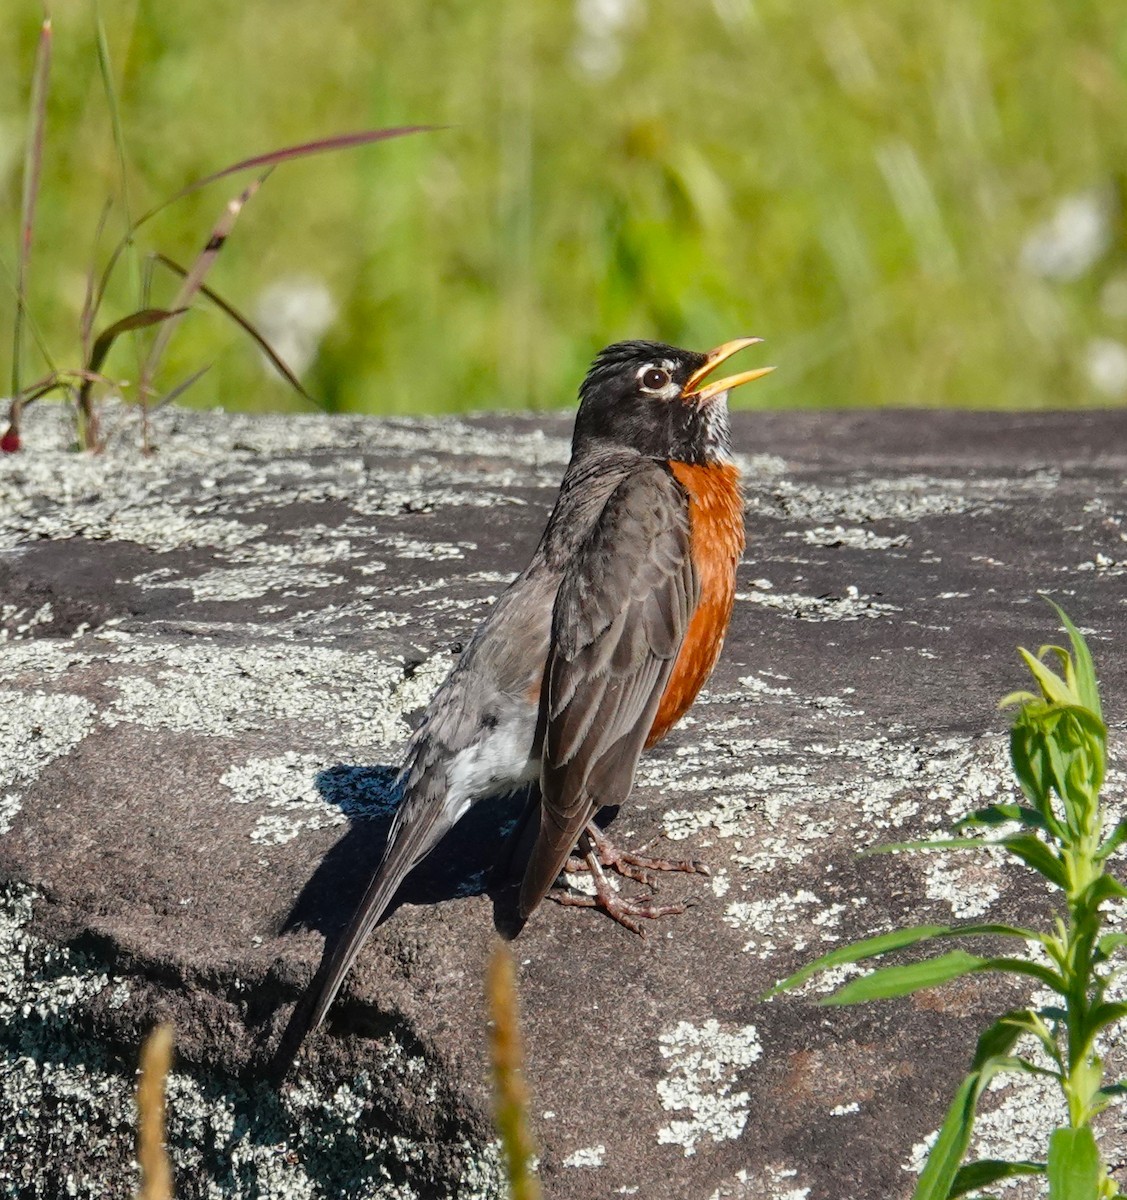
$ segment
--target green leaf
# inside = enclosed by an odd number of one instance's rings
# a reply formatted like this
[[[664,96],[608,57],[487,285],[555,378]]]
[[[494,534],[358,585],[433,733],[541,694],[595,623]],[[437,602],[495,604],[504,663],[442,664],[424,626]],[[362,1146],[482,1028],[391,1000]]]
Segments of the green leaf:
[[[778,983],[762,996],[765,999],[800,986],[818,972],[838,965],[856,962],[949,933],[952,927],[937,925],[922,925],[909,927],[858,941],[825,954]]]
[[[1111,898],[1122,898],[1127,897],[1127,888],[1116,878],[1105,871],[1098,876],[1088,887],[1080,900],[1083,905],[1094,907]]]
[[[979,1038],[972,1070],[962,1082],[948,1110],[913,1194],[913,1200],[947,1200],[971,1138],[978,1099],[998,1069],[1001,1056],[1006,1056],[1025,1030],[1024,1024],[1032,1017],[1028,1010],[1017,1010],[1004,1016],[987,1028]]]
[[[982,969],[990,961],[960,950],[953,950],[941,956],[921,962],[877,969],[860,978],[851,981],[820,1002],[825,1005],[844,1005],[873,1000],[898,997],[926,988],[934,987],[969,973]]]
[[[1025,959],[999,957],[983,958],[957,949],[935,958],[916,963],[875,969],[866,975],[848,982],[835,992],[819,1001],[823,1005],[844,1005],[902,996],[927,988],[937,986],[971,972],[997,971],[1031,976],[1064,996],[1067,992],[1066,984],[1058,974],[1042,964]]]
[[[1027,959],[1007,958],[990,958],[983,961],[978,969],[984,971],[994,970],[1033,977],[1061,995],[1067,995],[1067,987],[1061,975],[1044,965]]]
[[[947,1200],[970,1141],[978,1098],[982,1089],[981,1072],[975,1070],[963,1080],[949,1108],[936,1140],[929,1154],[913,1195],[913,1200]]]
[[[1106,840],[1100,846],[1095,856],[1097,861],[1102,861],[1114,853],[1127,839],[1127,820],[1119,822]]]
[[[857,962],[931,939],[951,938],[966,936],[987,936],[1010,937],[1029,942],[1044,943],[1046,936],[1032,929],[997,923],[985,923],[948,926],[915,926],[862,940],[837,949],[813,961],[779,983],[760,998],[765,999],[800,986],[818,972],[840,964]]]
[[[1032,1161],[1023,1161],[1011,1162],[999,1160],[981,1160],[961,1167],[957,1172],[947,1196],[950,1200],[1004,1179],[1024,1176],[1044,1174],[1046,1170],[1046,1164]]]
[[[1030,807],[1011,803],[991,805],[975,811],[957,822],[954,828],[959,829],[969,826],[985,826],[990,827],[1010,823],[1016,821],[1028,827],[1040,829],[1046,832],[1051,832],[1042,813]]]
[[[1063,864],[1047,845],[1033,834],[1019,834],[1003,839],[1000,844],[1055,885],[1065,890],[1068,888],[1068,878]]]
[[[1056,1129],[1050,1137],[1047,1167],[1050,1200],[1098,1200],[1100,1169],[1099,1153],[1092,1130],[1086,1125],[1076,1129],[1064,1127]]]
[[[1127,1018],[1127,1003],[1121,1002],[1105,1002],[1097,1005],[1089,1012],[1083,1026],[1085,1036],[1083,1040],[1086,1045],[1091,1038],[1102,1029],[1119,1022]]]
[[[1004,843],[994,840],[970,837],[959,838],[921,839],[903,842],[883,844],[861,851],[859,857],[866,857],[878,854],[920,850],[948,849],[961,850],[973,850],[998,846]]]
[[[1083,704],[1102,719],[1102,712],[1096,675],[1093,661],[1085,640],[1080,632],[1062,608],[1046,596],[1047,601],[1054,609],[1069,635],[1074,655],[1078,694]]]
[[[1018,647],[1018,651],[1037,682],[1047,700],[1059,704],[1068,704],[1074,699],[1063,680],[1036,657],[1022,647]]]
[[[1110,933],[1102,936],[1097,944],[1095,957],[1098,962],[1106,961],[1114,952],[1127,944],[1127,933]]]

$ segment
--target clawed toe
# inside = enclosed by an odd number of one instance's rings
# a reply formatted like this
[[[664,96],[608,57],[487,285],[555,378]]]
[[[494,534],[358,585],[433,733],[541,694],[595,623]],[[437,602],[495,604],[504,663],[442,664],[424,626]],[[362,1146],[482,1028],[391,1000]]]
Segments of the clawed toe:
[[[593,822],[588,825],[579,843],[583,858],[570,857],[565,865],[565,870],[572,873],[590,872],[595,885],[595,895],[589,895],[568,890],[555,890],[549,894],[553,900],[565,906],[597,908],[628,929],[640,936],[645,937],[642,921],[683,913],[689,905],[684,902],[659,904],[652,896],[621,897],[610,885],[602,868],[609,867],[620,875],[656,891],[655,871],[677,871],[710,875],[706,865],[697,861],[679,861],[655,858],[636,853],[619,851]]]

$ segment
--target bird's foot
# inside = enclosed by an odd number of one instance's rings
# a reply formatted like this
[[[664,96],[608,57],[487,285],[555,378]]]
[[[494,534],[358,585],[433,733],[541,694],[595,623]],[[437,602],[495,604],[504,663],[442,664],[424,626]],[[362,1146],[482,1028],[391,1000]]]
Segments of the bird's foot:
[[[653,888],[656,882],[649,869],[687,871],[710,874],[704,864],[655,859],[619,851],[593,823],[589,823],[580,841],[583,858],[570,858],[565,869],[591,872],[595,888],[594,896],[560,889],[549,893],[552,899],[564,906],[593,907],[605,912],[620,924],[641,936],[645,936],[641,921],[682,913],[688,908],[686,903],[658,904],[652,897],[640,896],[628,898],[620,896],[609,883],[603,868],[609,865],[619,874]]]
[[[653,919],[685,912],[687,907],[686,903],[658,904],[650,897],[623,898],[608,885],[605,892],[597,891],[594,896],[559,890],[549,891],[548,896],[560,905],[581,907],[596,908],[606,913],[615,921],[644,938],[645,932],[640,919]]]
[[[695,860],[674,860],[619,850],[592,820],[586,827],[585,835],[592,843],[600,865],[613,869],[620,875],[652,888],[657,887],[654,872],[678,872],[695,873],[710,876],[711,872],[705,863]],[[579,873],[591,870],[587,858],[570,857],[564,868],[571,873]]]

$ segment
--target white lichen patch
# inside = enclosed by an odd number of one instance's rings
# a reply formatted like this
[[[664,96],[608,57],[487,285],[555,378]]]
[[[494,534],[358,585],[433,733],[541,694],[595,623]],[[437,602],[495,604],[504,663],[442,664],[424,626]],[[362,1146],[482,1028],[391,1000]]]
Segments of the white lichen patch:
[[[1015,789],[1006,759],[1006,739],[998,734],[979,738],[914,738],[910,741],[881,737],[840,742],[809,741],[803,744],[781,739],[733,739],[716,729],[664,759],[643,760],[638,776],[639,786],[652,788],[672,805],[662,816],[663,835],[679,841],[707,832],[724,840],[732,888],[781,866],[797,866],[816,854],[826,855],[831,841],[849,847],[849,853],[869,849],[883,842],[947,830],[954,820],[998,800],[1013,798]],[[904,858],[923,873],[933,856],[920,854]],[[739,763],[740,770],[724,770],[724,763]],[[693,806],[676,804],[682,794]]]
[[[855,696],[855,689],[851,687],[843,688],[841,696],[808,696],[797,693],[794,688],[770,683],[761,675],[773,680],[781,680],[787,678],[771,672],[762,671],[755,675],[741,677],[738,682],[746,695],[733,694],[720,697],[725,702],[742,702],[749,698],[754,702],[788,706],[792,708],[797,705],[836,719],[848,715],[853,716],[862,715],[861,710],[851,706],[846,700],[847,696]],[[701,698],[703,703],[715,702],[716,693],[711,693]]]
[[[376,543],[397,557],[405,559],[421,559],[429,561],[445,561],[461,559],[465,557],[466,552],[472,552],[477,548],[475,543],[470,542],[452,543],[436,541],[421,541],[398,535],[394,536],[375,538]]]
[[[102,992],[108,985],[108,975],[85,967],[80,958],[64,947],[48,946],[30,932],[34,903],[40,897],[31,887],[13,883],[0,884],[0,1027],[9,1026],[16,1020],[50,1024],[64,1021],[72,1009]]]
[[[831,527],[819,526],[803,531],[792,531],[783,535],[788,538],[801,538],[807,545],[830,548],[842,547],[866,550],[884,550],[906,546],[910,540],[907,535],[883,536],[863,527],[835,525]]]
[[[758,958],[769,958],[777,948],[773,935],[785,936],[789,947],[797,950],[806,949],[806,938],[792,936],[791,927],[800,922],[809,922],[811,908],[816,912],[820,901],[816,894],[803,889],[793,893],[773,896],[766,899],[747,902],[737,901],[729,904],[723,916],[725,923],[749,936],[742,949],[746,952],[755,951]]]
[[[708,1200],[807,1200],[810,1194],[810,1188],[792,1186],[798,1175],[797,1169],[767,1164],[759,1171],[753,1172],[745,1168],[738,1170],[733,1178],[714,1191]]]
[[[301,565],[291,566],[274,564],[214,568],[199,575],[157,580],[143,576],[134,579],[133,583],[150,588],[189,588],[195,602],[226,602],[256,599],[271,593],[279,593],[285,596],[305,596],[315,590],[344,583],[345,577]]]
[[[1014,495],[1047,495],[1058,486],[1060,475],[1056,470],[1038,470],[1021,476],[972,478],[919,475],[868,478],[858,475],[847,484],[823,486],[787,478],[779,479],[769,486],[748,488],[747,507],[756,515],[816,524],[861,526],[876,521],[916,522],[928,517],[986,511],[1000,503],[1004,497]]]
[[[750,454],[736,453],[732,457],[744,478],[758,483],[777,479],[787,474],[788,469],[786,461],[778,455],[770,454]]]
[[[606,1146],[600,1143],[596,1145],[578,1149],[565,1157],[562,1161],[563,1167],[586,1168],[596,1168],[604,1165],[606,1153]]]
[[[811,621],[846,621],[887,616],[901,611],[900,607],[879,601],[862,593],[855,585],[848,585],[841,596],[817,596],[755,589],[736,593],[736,599],[779,611],[794,618]]]
[[[221,777],[220,782],[229,788],[236,803],[265,807],[266,811],[259,814],[249,836],[251,841],[269,845],[283,844],[299,836],[304,831],[345,824],[347,819],[341,809],[326,802],[317,786],[317,775],[330,763],[324,758],[290,751],[280,756],[269,758],[253,758],[232,767]]]
[[[658,1096],[663,1108],[673,1112],[689,1112],[686,1118],[674,1120],[657,1130],[658,1143],[680,1145],[686,1157],[694,1154],[699,1143],[707,1139],[716,1142],[738,1138],[745,1127],[749,1111],[749,1093],[737,1089],[741,1074],[763,1054],[755,1026],[749,1025],[725,1031],[714,1018],[699,1026],[683,1021],[659,1037],[659,1051],[668,1064],[666,1076],[657,1085]]]
[[[0,658],[0,682],[27,682],[38,683],[47,678],[62,676],[73,668],[85,665],[92,661],[92,656],[77,649],[74,644],[74,638],[59,638],[52,637],[21,640],[6,643]],[[80,637],[84,629],[75,633],[75,638]]]
[[[49,624],[55,617],[51,603],[46,602],[34,609],[10,604],[0,604],[0,643],[25,638],[40,626]]]
[[[738,683],[756,698],[772,698],[783,699],[793,697],[795,693],[793,688],[784,686],[777,686],[770,684],[758,675],[740,677]],[[778,678],[776,675],[771,678]]]
[[[1001,896],[1005,881],[999,868],[1003,852],[978,849],[964,852],[931,851],[927,853],[927,863],[923,870],[926,895],[931,899],[946,903],[956,919],[969,919],[983,916]]]
[[[84,698],[70,695],[0,690],[0,788],[11,789],[0,796],[0,833],[8,833],[12,821],[22,807],[19,789],[31,783],[50,762],[68,752],[86,736],[94,724],[94,706]]]
[[[278,721],[300,721],[305,728],[331,729],[335,747],[397,748],[409,732],[402,716],[406,709],[400,693],[404,683],[402,667],[374,652],[347,652],[326,647],[277,644],[235,646],[213,642],[182,645],[139,639],[125,640],[108,660],[134,669],[108,681],[119,694],[101,718],[109,724],[133,723],[146,727],[221,736],[276,729]],[[407,691],[408,703],[413,704],[413,690]]]
[[[22,808],[22,804],[18,796],[14,793],[0,795],[0,836],[7,833],[11,830],[13,820]]]

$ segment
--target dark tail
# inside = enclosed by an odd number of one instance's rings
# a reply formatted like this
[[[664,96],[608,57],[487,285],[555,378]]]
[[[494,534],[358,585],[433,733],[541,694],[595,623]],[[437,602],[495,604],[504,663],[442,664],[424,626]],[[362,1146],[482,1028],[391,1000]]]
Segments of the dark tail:
[[[431,795],[425,776],[400,805],[390,831],[387,846],[355,913],[324,958],[310,986],[295,1008],[273,1059],[271,1074],[276,1080],[284,1076],[307,1035],[319,1027],[340,990],[364,943],[383,915],[408,874],[442,838],[452,825],[443,802],[444,795]]]

